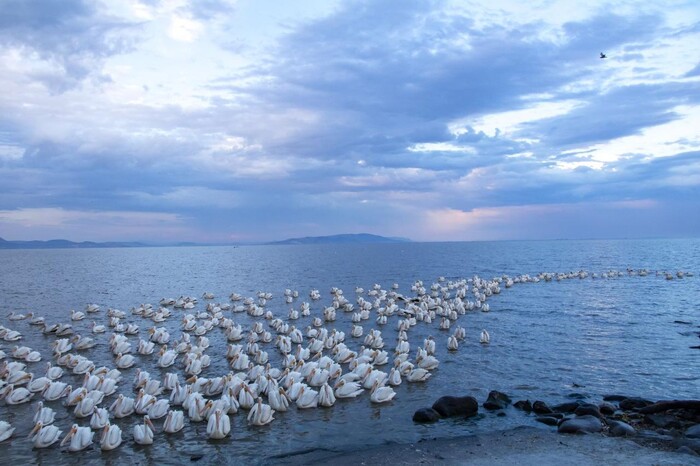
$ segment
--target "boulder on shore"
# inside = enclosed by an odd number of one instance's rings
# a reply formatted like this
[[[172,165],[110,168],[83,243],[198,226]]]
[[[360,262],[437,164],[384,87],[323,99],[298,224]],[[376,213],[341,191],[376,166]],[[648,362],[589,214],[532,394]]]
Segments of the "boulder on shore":
[[[485,409],[492,410],[504,409],[512,402],[509,396],[503,393],[494,390],[490,392],[487,399],[483,405]]]
[[[640,409],[648,406],[654,404],[653,402],[642,398],[636,397],[631,397],[620,401],[619,405],[620,409],[625,410],[631,410]]]
[[[553,411],[545,402],[538,400],[534,402],[533,407],[533,411],[537,414],[549,414],[553,413]]]
[[[468,417],[476,415],[478,412],[478,402],[474,397],[470,396],[457,397],[453,396],[443,396],[436,401],[432,406],[432,410],[436,411],[440,416],[444,417],[463,416]]]
[[[598,406],[594,404],[588,403],[583,403],[576,408],[574,412],[577,416],[592,415],[599,418],[602,418],[602,415]]]
[[[532,412],[533,411],[533,407],[532,403],[528,400],[520,400],[516,402],[512,405],[516,408],[528,413]]]
[[[412,420],[418,423],[430,423],[437,422],[441,417],[438,412],[431,408],[421,408],[414,413]]]
[[[636,434],[635,429],[627,423],[620,421],[612,420],[608,421],[609,431],[610,435],[614,437],[628,436],[632,436]]]
[[[558,431],[560,433],[574,434],[583,433],[596,433],[602,431],[602,423],[597,417],[590,415],[586,415],[582,416],[577,416],[573,418],[565,419],[559,424]]]

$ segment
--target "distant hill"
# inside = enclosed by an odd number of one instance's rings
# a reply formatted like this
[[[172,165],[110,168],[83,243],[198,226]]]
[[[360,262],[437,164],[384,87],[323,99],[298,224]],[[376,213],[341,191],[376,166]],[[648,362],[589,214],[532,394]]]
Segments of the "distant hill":
[[[382,236],[364,233],[358,234],[341,234],[337,235],[313,237],[293,238],[280,241],[270,242],[265,244],[276,245],[305,244],[337,244],[360,243],[391,243],[410,242],[410,239],[402,238],[384,237]]]
[[[88,241],[82,242],[75,242],[67,240],[59,239],[43,241],[36,240],[28,241],[10,241],[0,238],[0,249],[64,249],[93,248],[113,248],[136,247],[146,247],[146,244],[135,242],[92,242]]]

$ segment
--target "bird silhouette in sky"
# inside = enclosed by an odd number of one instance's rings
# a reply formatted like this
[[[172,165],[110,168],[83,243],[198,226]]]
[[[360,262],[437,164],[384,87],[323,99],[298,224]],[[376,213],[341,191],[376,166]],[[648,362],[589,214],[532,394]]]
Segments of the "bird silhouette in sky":
[[[603,59],[607,58],[606,54],[602,52],[600,54],[600,58]]]

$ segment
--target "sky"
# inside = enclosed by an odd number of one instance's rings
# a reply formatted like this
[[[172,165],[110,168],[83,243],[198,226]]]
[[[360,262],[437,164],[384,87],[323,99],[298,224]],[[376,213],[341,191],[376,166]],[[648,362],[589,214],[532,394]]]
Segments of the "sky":
[[[11,240],[64,238],[70,240],[228,243],[364,232],[423,241],[587,238],[700,237],[700,5],[697,0],[617,1],[488,0],[484,1],[378,0],[0,0],[0,237]]]

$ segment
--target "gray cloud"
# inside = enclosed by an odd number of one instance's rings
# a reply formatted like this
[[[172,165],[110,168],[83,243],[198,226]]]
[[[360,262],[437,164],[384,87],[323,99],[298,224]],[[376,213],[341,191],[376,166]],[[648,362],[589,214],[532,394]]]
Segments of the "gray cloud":
[[[42,59],[50,63],[55,68],[34,73],[34,78],[42,82],[54,92],[63,92],[78,85],[85,78],[99,69],[100,62],[110,56],[132,49],[135,24],[130,24],[107,16],[98,10],[95,3],[83,0],[0,0],[0,45],[10,46],[35,53]]]

